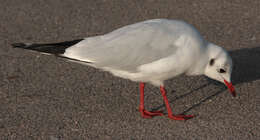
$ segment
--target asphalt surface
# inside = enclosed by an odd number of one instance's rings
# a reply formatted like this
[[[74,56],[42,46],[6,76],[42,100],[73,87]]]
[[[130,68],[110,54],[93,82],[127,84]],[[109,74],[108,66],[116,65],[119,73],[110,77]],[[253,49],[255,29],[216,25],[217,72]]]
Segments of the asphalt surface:
[[[106,140],[112,139],[137,140],[141,139],[154,140],[167,139],[171,140],[176,139],[228,139],[255,140],[260,139],[260,97],[260,0],[246,0],[184,0],[180,1],[174,0],[148,0],[144,1],[136,0],[47,0],[1,0],[0,9],[0,135],[1,139],[24,139],[71,140],[75,139]],[[196,117],[187,121],[177,121],[171,120],[166,117],[155,117],[151,119],[143,119],[138,111],[139,97],[138,84],[127,80],[114,77],[109,73],[100,71],[93,68],[74,63],[69,63],[53,56],[42,55],[38,53],[12,48],[9,44],[17,42],[56,42],[70,40],[107,33],[119,27],[152,18],[182,19],[194,25],[206,39],[227,49],[231,53],[234,63],[233,81],[239,97],[233,98],[223,85],[209,80],[203,76],[190,77],[182,76],[166,81],[166,88],[174,113],[196,114]],[[148,84],[145,90],[145,103],[147,110],[158,109],[167,113],[158,89]]]

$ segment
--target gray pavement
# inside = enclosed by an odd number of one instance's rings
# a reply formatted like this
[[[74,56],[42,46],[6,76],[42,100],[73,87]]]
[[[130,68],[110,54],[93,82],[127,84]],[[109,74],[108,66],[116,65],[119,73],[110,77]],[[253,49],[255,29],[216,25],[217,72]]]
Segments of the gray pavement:
[[[171,140],[196,139],[229,139],[253,140],[260,139],[260,110],[259,106],[260,100],[260,1],[256,0],[181,0],[143,0],[54,0],[1,0],[0,7],[0,133],[0,139],[18,139],[75,140],[87,139],[94,140],[137,140],[141,139],[154,140],[167,139]],[[190,77],[182,76],[167,81],[166,87],[171,105],[175,113],[196,114],[196,118],[186,121],[174,121],[164,117],[155,117],[151,119],[143,119],[138,111],[139,97],[138,84],[127,80],[114,77],[109,73],[100,71],[90,67],[64,61],[59,58],[19,49],[13,49],[10,44],[16,42],[56,42],[77,39],[85,37],[103,34],[125,25],[153,18],[182,19],[194,25],[206,39],[224,47],[231,52],[234,62],[234,68],[233,81],[238,94],[234,99],[223,85],[207,79],[203,76]],[[159,109],[167,113],[158,88],[148,85],[145,91],[145,104],[148,109]]]

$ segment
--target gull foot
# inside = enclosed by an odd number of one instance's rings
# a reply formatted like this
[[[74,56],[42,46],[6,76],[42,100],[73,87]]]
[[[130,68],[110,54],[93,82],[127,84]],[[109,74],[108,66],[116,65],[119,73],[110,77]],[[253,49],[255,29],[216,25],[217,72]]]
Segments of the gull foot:
[[[141,114],[143,118],[151,118],[155,116],[163,116],[164,114],[160,111],[150,111],[144,110],[140,110]]]
[[[173,120],[187,120],[192,118],[196,116],[193,115],[168,115],[169,118]]]

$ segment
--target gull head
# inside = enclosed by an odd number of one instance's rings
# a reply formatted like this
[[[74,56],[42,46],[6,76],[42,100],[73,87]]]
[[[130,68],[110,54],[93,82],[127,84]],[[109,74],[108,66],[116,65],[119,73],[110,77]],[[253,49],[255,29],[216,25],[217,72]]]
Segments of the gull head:
[[[209,45],[208,43],[208,49],[207,51],[208,55],[208,59],[204,74],[210,78],[211,78],[220,82],[224,83],[229,89],[232,95],[234,96],[236,95],[235,90],[231,82],[232,66],[232,60],[230,56],[227,51],[226,51],[222,48],[216,45],[210,43]]]

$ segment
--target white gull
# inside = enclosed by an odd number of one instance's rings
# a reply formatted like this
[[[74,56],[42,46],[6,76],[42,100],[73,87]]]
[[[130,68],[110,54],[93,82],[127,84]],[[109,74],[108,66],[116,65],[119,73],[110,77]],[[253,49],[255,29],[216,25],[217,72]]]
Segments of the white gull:
[[[150,83],[155,86],[159,87],[165,102],[168,113],[168,117],[175,120],[185,120],[193,117],[193,115],[173,115],[170,105],[166,96],[166,91],[164,87],[164,81],[168,79],[172,78],[181,74],[192,75],[205,75],[223,83],[228,87],[233,96],[235,96],[235,90],[231,83],[232,64],[232,60],[227,51],[220,47],[203,39],[199,32],[191,25],[179,20],[155,19],[137,23],[120,28],[104,35],[89,37],[82,39],[57,43],[40,44],[20,43],[12,44],[15,47],[32,50],[55,55],[71,61],[80,63],[110,72],[114,75],[122,78],[129,79],[133,81],[140,82],[140,105],[139,109],[143,118],[150,118],[158,115],[160,116],[164,114],[159,111],[151,112],[144,109],[144,83]]]

